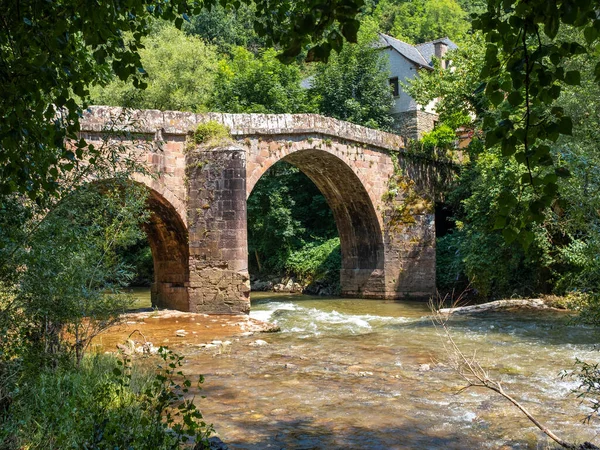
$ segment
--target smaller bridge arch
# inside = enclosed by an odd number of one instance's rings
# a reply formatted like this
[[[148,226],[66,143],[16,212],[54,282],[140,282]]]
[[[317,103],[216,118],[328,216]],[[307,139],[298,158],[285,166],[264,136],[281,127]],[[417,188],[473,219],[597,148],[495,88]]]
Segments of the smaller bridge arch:
[[[188,287],[189,283],[189,245],[187,227],[174,206],[155,190],[147,187],[148,191],[147,205],[150,212],[150,218],[144,225],[145,230],[152,253],[154,268],[154,281],[151,287],[152,306],[167,307],[186,311],[189,307]]]

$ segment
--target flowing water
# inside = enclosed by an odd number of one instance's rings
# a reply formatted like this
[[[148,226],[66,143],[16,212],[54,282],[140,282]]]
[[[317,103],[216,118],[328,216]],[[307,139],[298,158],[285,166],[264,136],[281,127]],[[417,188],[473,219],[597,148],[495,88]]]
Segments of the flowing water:
[[[206,378],[202,394],[206,396],[199,404],[207,421],[213,423],[221,439],[233,449],[405,449],[554,448],[545,437],[512,406],[494,393],[476,388],[457,393],[464,384],[456,373],[445,363],[444,339],[428,317],[429,312],[425,303],[348,299],[333,299],[260,293],[253,296],[251,316],[280,324],[282,332],[239,337],[225,350],[189,345],[181,350],[186,357],[186,370],[191,374],[204,374]],[[600,354],[594,345],[600,341],[600,334],[592,328],[572,325],[565,313],[520,311],[483,314],[451,318],[449,327],[454,340],[467,355],[474,352],[493,377],[503,380],[505,390],[518,399],[540,420],[565,439],[574,441],[595,440],[600,428],[597,423],[582,424],[589,409],[570,392],[578,385],[572,378],[561,379],[560,370],[572,368],[575,358],[596,362]],[[259,338],[269,345],[257,346],[249,345]]]

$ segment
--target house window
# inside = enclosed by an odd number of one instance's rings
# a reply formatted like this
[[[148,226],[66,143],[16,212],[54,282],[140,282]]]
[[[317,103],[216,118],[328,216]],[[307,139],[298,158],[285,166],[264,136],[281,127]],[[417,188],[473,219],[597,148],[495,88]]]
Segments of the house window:
[[[399,97],[399,84],[398,77],[394,77],[389,79],[389,83],[392,89],[393,96],[395,97]]]

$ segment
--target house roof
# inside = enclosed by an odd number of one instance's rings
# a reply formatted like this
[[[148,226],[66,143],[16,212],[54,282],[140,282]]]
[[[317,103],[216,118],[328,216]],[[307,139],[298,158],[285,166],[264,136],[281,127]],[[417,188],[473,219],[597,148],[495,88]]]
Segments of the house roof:
[[[431,69],[435,52],[435,44],[439,43],[443,43],[447,45],[449,50],[452,50],[458,48],[456,44],[446,37],[420,44],[412,45],[382,33],[379,33],[379,41],[377,45],[381,48],[392,48],[410,61],[421,67]]]
[[[436,40],[415,45],[415,47],[428,63],[430,65],[432,65],[433,58],[435,55],[435,43],[443,43],[447,45],[448,50],[454,50],[458,48],[456,44],[447,37],[441,38]]]

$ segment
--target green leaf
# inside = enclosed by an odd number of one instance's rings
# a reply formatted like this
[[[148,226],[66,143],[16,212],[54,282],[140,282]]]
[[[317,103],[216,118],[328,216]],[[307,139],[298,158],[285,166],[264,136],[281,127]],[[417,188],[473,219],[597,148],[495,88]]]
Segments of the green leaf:
[[[555,13],[556,14],[549,14],[546,16],[546,20],[544,24],[544,33],[552,40],[555,38],[558,32],[560,23],[559,20],[559,15]]]
[[[495,91],[490,94],[489,95],[488,97],[493,105],[496,106],[500,105],[504,99],[504,93],[501,91]]]
[[[507,157],[512,156],[516,151],[516,146],[508,139],[503,139],[501,145],[501,150],[502,156]]]
[[[571,70],[573,71],[568,71],[565,76],[565,83],[569,85],[580,85],[581,80],[581,76],[579,71],[575,70]]]
[[[507,218],[508,217],[499,215],[499,216],[496,217],[494,224],[494,229],[504,229],[507,223]]]
[[[571,117],[567,116],[563,116],[558,123],[558,129],[561,134],[566,135],[572,135],[573,127],[573,125]]]
[[[596,30],[596,28],[592,26],[589,26],[585,28],[584,32],[584,36],[588,45],[590,45],[595,41],[598,36],[598,30]]]
[[[568,168],[564,167],[557,167],[555,170],[555,174],[559,177],[563,178],[567,178],[571,176],[571,174]]]
[[[521,243],[525,249],[529,248],[529,247],[533,241],[534,237],[534,235],[531,231],[524,229],[522,229],[519,234],[518,238]]]
[[[518,106],[524,101],[523,97],[520,92],[516,91],[512,91],[509,95],[507,99],[510,105],[514,107]]]
[[[357,42],[357,35],[360,25],[360,21],[354,19],[344,23],[342,27],[342,34],[346,40],[352,43]]]
[[[505,228],[502,230],[502,234],[505,240],[508,244],[514,242],[518,235],[516,231],[514,229],[510,228]]]
[[[548,183],[544,188],[544,193],[549,196],[551,197],[555,197],[558,191],[558,185],[555,183]]]

